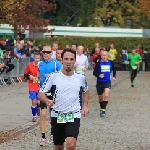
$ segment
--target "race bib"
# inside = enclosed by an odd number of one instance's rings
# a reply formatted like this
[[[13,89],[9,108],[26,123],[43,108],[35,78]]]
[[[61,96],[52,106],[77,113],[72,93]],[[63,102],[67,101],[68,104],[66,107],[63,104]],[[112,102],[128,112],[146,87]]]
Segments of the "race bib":
[[[137,69],[137,66],[132,66],[132,70],[133,68],[134,70]]]
[[[76,70],[76,72],[80,73],[83,72],[83,68],[81,67],[77,67]]]
[[[101,65],[101,72],[110,72],[110,65]]]
[[[72,112],[68,112],[70,113],[58,113],[57,119],[57,123],[61,123],[74,122],[74,113]]]

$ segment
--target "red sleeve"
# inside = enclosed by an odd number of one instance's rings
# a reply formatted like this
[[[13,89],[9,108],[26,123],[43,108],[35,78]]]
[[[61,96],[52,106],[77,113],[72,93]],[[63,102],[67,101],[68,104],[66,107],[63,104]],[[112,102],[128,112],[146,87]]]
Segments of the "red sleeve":
[[[28,64],[24,72],[24,74],[29,74],[30,73],[29,66]]]

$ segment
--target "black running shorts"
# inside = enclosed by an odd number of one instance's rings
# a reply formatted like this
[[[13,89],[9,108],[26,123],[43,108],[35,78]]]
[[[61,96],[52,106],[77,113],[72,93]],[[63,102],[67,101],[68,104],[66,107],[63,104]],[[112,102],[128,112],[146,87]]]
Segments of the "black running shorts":
[[[40,107],[41,109],[45,109],[46,108],[47,110],[47,106],[46,103],[40,101]]]
[[[105,89],[105,88],[109,88],[110,90],[111,86],[111,82],[97,82],[96,86],[97,92],[98,95],[102,95]]]
[[[52,132],[53,136],[54,145],[63,145],[65,141],[66,138],[69,137],[73,137],[77,139],[79,132],[80,122],[80,118],[74,118],[74,122],[62,123],[57,123],[57,119],[56,117],[52,117],[51,120],[51,124],[53,128]]]

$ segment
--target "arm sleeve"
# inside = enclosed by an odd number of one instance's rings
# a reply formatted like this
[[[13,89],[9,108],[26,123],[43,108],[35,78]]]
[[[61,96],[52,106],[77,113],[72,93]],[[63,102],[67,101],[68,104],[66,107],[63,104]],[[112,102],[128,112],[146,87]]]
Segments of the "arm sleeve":
[[[46,79],[39,91],[39,92],[46,93],[51,89],[52,85],[53,77],[51,73],[48,77],[47,79],[46,77]]]
[[[87,90],[88,92],[88,87],[87,82],[85,76],[86,75],[82,75],[82,87],[84,94]]]
[[[116,78],[116,69],[113,62],[111,61],[112,66],[113,76],[114,77]]]
[[[88,66],[89,65],[87,56],[86,55],[86,60],[85,65]]]
[[[99,62],[98,62],[95,67],[93,73],[94,76],[97,77],[99,76],[98,71]]]
[[[29,79],[30,73],[29,67],[28,64],[24,72],[24,79]]]

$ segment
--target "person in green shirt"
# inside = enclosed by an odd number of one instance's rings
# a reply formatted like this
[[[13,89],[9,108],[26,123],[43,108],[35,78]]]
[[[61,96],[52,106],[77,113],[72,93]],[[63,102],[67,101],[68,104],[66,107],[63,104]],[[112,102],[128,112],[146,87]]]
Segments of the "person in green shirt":
[[[131,81],[131,87],[134,87],[134,80],[137,74],[138,65],[142,62],[142,57],[138,54],[137,54],[135,49],[133,49],[131,54],[130,54],[128,59],[131,71],[130,69],[131,77],[130,76]]]
[[[0,49],[0,59],[4,58],[3,57],[3,52],[1,48]]]

